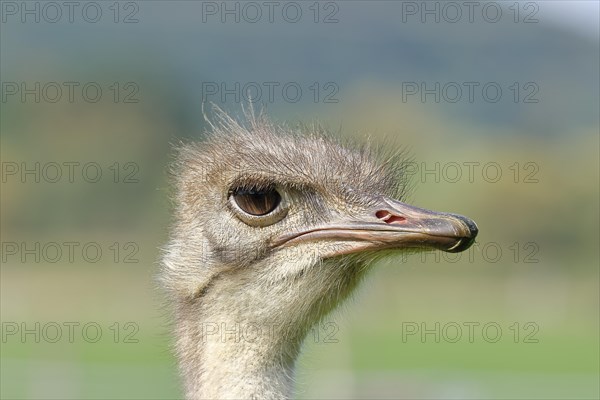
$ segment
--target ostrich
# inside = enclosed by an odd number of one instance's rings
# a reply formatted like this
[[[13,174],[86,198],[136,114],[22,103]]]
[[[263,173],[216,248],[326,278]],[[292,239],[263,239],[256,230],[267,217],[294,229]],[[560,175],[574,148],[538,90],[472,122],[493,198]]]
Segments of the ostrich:
[[[283,399],[291,397],[295,363],[307,332],[351,293],[377,257],[397,250],[434,248],[450,252],[462,252],[473,243],[478,231],[474,222],[462,216],[425,210],[401,202],[406,191],[400,154],[382,160],[381,153],[368,146],[343,145],[319,128],[292,129],[274,124],[263,114],[247,113],[247,122],[241,122],[219,110],[205,141],[181,145],[173,167],[175,215],[170,240],[163,250],[161,281],[172,305],[176,341],[175,347],[187,399]]]

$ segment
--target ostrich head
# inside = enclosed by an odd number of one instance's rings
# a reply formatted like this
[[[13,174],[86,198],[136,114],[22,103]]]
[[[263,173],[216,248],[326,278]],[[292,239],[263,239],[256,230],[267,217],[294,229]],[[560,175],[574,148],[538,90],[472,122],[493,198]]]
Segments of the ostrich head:
[[[457,253],[469,247],[477,234],[477,227],[471,220],[458,215],[424,210],[401,202],[406,188],[399,157],[383,159],[368,147],[345,146],[316,130],[307,129],[297,132],[275,125],[262,115],[256,118],[251,113],[245,125],[220,112],[206,141],[181,146],[174,169],[175,189],[175,223],[163,259],[162,280],[174,305],[178,355],[188,398],[249,398],[277,398],[289,396],[294,363],[307,331],[351,292],[377,256],[398,250],[434,248]]]

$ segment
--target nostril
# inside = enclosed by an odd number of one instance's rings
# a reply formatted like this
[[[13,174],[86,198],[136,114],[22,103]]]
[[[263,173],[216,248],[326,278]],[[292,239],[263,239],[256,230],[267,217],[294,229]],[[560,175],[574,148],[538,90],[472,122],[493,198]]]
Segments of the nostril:
[[[375,214],[378,219],[386,220],[391,215],[390,213],[386,211],[380,210],[381,211],[377,211]]]
[[[375,212],[375,216],[379,219],[389,224],[394,223],[400,223],[405,222],[406,218],[399,216],[393,214],[388,211],[382,210]]]

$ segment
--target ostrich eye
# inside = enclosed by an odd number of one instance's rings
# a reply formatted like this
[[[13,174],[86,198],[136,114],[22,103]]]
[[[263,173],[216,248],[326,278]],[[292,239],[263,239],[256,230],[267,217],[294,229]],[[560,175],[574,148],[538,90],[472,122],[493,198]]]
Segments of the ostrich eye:
[[[229,210],[240,220],[246,224],[253,227],[264,227],[272,225],[282,220],[286,216],[289,209],[289,197],[284,189],[278,190],[275,185],[267,185],[247,186],[235,186],[230,189],[227,202]]]
[[[276,190],[271,188],[265,189],[251,188],[253,189],[239,189],[233,192],[232,196],[235,202],[240,209],[248,214],[255,216],[263,216],[270,213],[277,208],[281,201],[281,196]]]

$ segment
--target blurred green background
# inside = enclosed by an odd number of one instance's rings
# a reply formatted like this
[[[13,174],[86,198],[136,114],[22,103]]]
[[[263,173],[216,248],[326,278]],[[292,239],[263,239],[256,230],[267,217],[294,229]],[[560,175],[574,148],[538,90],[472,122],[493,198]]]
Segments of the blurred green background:
[[[473,398],[590,399],[599,398],[599,51],[597,2],[495,2],[503,14],[495,23],[494,8],[482,15],[486,3],[478,3],[471,22],[461,2],[462,18],[439,2],[296,2],[284,19],[280,2],[270,23],[265,6],[261,19],[243,3],[160,1],[78,3],[72,15],[58,2],[62,17],[45,2],[1,2],[0,38],[2,187],[1,192],[1,398],[51,399],[181,398],[175,363],[170,353],[168,319],[155,279],[159,246],[166,242],[170,203],[166,169],[172,155],[170,144],[182,138],[201,138],[205,125],[200,108],[204,99],[239,115],[246,85],[252,81],[265,90],[259,100],[275,120],[293,123],[318,119],[337,132],[408,147],[417,164],[411,164],[415,189],[410,199],[415,205],[472,216],[481,229],[477,245],[457,259],[431,252],[382,261],[354,298],[308,337],[297,375],[298,398]],[[424,97],[406,91],[422,84],[448,88]],[[490,82],[503,91],[496,103],[483,96],[481,88]],[[280,91],[287,82],[303,90],[297,102]],[[239,23],[231,14],[221,23],[221,8],[239,9]],[[234,88],[240,83],[237,95],[210,92],[215,87]],[[468,100],[465,82],[477,82],[473,101]],[[276,82],[273,101],[267,97],[265,82]],[[419,14],[426,6],[441,13],[437,16]],[[303,13],[298,22],[290,21],[298,7]],[[454,103],[456,85],[466,90]],[[474,323],[473,340],[468,337],[468,323]],[[456,325],[463,335],[454,341]],[[98,86],[103,94],[92,102]],[[468,165],[476,165],[471,180]]]

